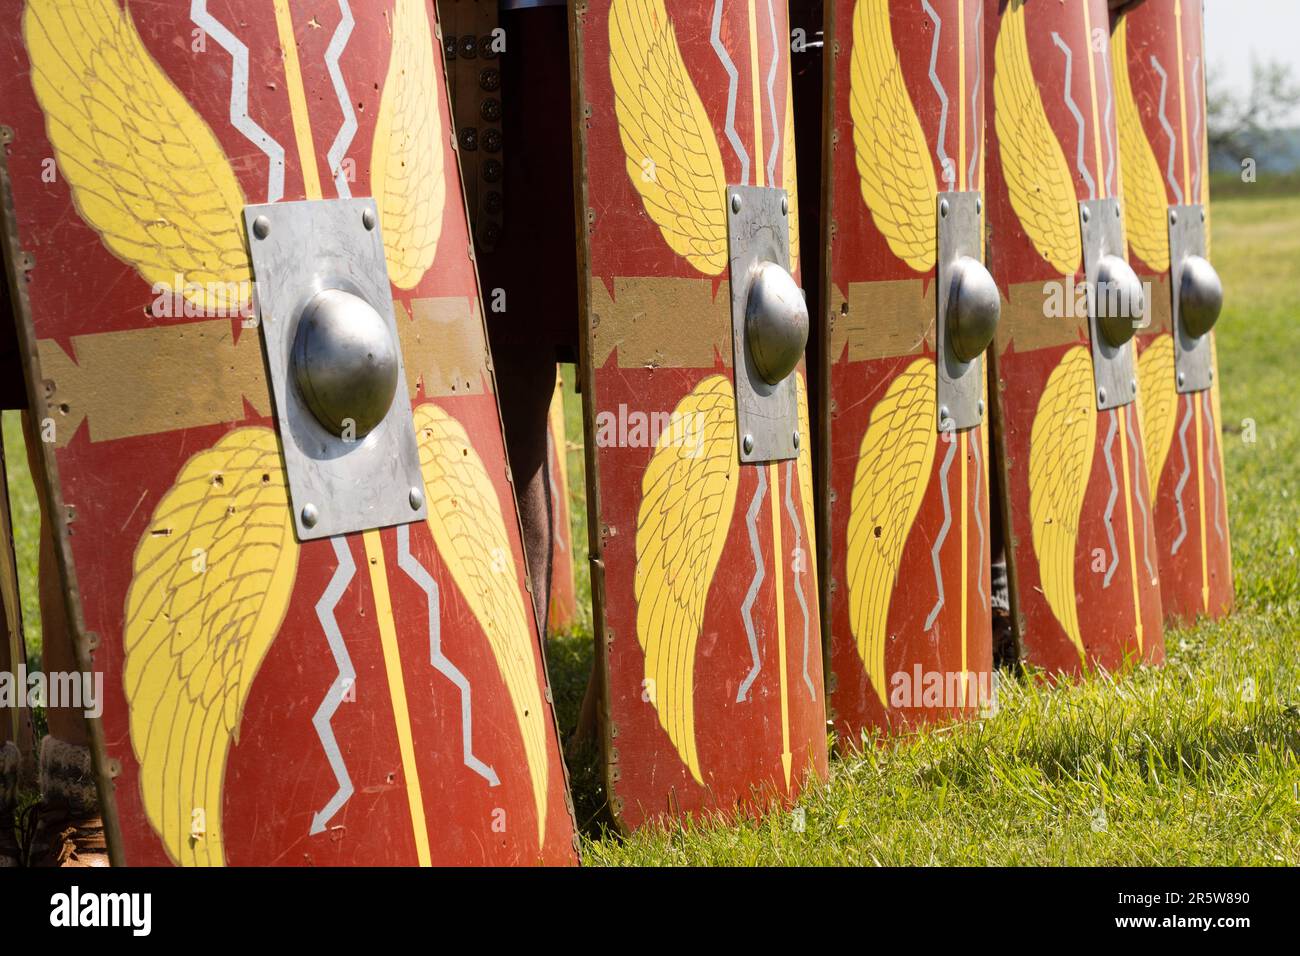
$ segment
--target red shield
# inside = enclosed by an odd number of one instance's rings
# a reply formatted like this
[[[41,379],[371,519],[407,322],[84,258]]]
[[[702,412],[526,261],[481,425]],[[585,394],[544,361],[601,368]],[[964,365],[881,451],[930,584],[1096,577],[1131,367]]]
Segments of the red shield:
[[[1113,98],[1113,71],[1106,0],[1062,4],[1035,0],[987,0],[985,61],[989,83],[988,216],[992,234],[991,267],[1005,297],[994,362],[995,431],[999,433],[1013,616],[1027,660],[1052,670],[1077,671],[1086,661],[1113,668],[1130,660],[1163,660],[1158,554],[1141,421],[1136,403],[1098,412],[1085,304],[1079,201],[1117,196],[1119,155]]]
[[[381,864],[573,862],[573,829],[538,640],[527,602],[521,546],[484,339],[433,9],[425,0],[402,0],[360,8],[348,1],[229,0],[125,8],[118,0],[33,0],[4,14],[6,242],[22,267],[17,300],[31,402],[53,438],[45,453],[80,656],[107,679],[103,715],[91,727],[113,860],[138,864]],[[373,195],[378,206],[428,501],[429,521],[302,543],[294,535],[258,330],[249,317],[249,260],[240,218],[244,204]]]
[[[772,793],[792,799],[808,773],[825,773],[825,727],[814,554],[811,462],[805,412],[799,460],[743,466],[738,462],[728,271],[726,186],[783,186],[794,199],[794,153],[785,5],[600,0],[574,8],[578,97],[581,290],[585,304],[583,391],[586,418],[598,650],[603,680],[603,736],[611,804],[625,827],[666,814],[727,807]]]
[[[1163,604],[1166,614],[1186,620],[1201,614],[1220,616],[1231,608],[1233,591],[1217,374],[1209,391],[1180,394],[1176,387],[1174,332],[1172,325],[1168,207],[1175,204],[1201,204],[1208,215],[1208,165],[1202,11],[1199,3],[1176,0],[1148,0],[1117,18],[1113,32],[1120,155],[1126,199],[1126,221],[1131,259],[1152,287],[1153,322],[1138,338],[1143,432],[1154,511]]]
[[[900,727],[970,711],[991,696],[989,460],[986,424],[941,435],[937,426],[935,304],[938,192],[981,189],[983,178],[982,7],[958,0],[921,5],[880,0],[842,0],[833,4],[828,49],[834,49],[832,134],[828,153],[830,284],[827,301],[830,384],[830,650],[835,726],[848,740],[856,740],[864,728]]]

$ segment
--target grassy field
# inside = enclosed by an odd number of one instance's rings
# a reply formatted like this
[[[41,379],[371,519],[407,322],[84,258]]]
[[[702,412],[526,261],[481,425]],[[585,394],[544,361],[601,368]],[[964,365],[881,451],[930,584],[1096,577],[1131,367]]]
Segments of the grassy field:
[[[1300,492],[1300,417],[1292,390],[1300,374],[1300,194],[1285,198],[1262,185],[1213,207],[1213,255],[1228,291],[1218,341],[1238,608],[1230,619],[1167,632],[1168,664],[1114,680],[1105,675],[1054,688],[1020,674],[1003,673],[997,716],[967,726],[930,731],[850,758],[832,760],[830,781],[806,795],[795,810],[732,825],[712,821],[641,832],[625,840],[601,829],[599,811],[604,799],[591,757],[571,762],[585,863],[615,865],[927,864],[1214,865],[1300,863]],[[572,729],[591,657],[589,634],[576,633],[552,640],[549,657],[561,724]],[[570,475],[581,476],[579,396],[569,395]],[[581,487],[573,488],[573,513],[582,516]],[[578,568],[580,588],[587,586],[585,568]],[[585,539],[575,530],[576,553]]]
[[[976,723],[931,731],[832,763],[830,780],[805,795],[796,810],[734,825],[704,821],[618,838],[600,826],[604,798],[592,754],[570,761],[585,863],[614,865],[695,864],[1300,864],[1300,520],[1300,417],[1292,390],[1300,374],[1300,268],[1300,198],[1265,197],[1216,202],[1212,252],[1229,294],[1218,337],[1231,522],[1237,569],[1238,610],[1229,620],[1166,632],[1169,664],[1115,681],[1104,675],[1052,688],[1019,674],[1003,674],[997,716]],[[571,632],[551,640],[548,654],[559,718],[566,734],[574,728],[591,661],[590,607]],[[21,466],[22,445],[16,419],[6,412],[5,428],[27,623],[39,622],[34,597],[35,505]],[[575,553],[586,553],[579,397],[569,392],[567,411]],[[580,599],[590,597],[588,570],[581,560],[576,569]]]

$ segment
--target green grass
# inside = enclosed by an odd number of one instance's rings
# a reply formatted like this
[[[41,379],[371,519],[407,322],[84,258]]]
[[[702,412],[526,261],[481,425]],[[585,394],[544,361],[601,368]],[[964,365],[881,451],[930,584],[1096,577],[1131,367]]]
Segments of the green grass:
[[[585,863],[603,865],[937,864],[1216,865],[1300,863],[1300,506],[1295,479],[1300,461],[1300,421],[1293,389],[1300,369],[1300,269],[1300,191],[1265,183],[1213,208],[1213,254],[1228,293],[1218,340],[1238,609],[1230,619],[1167,631],[1168,664],[1117,680],[1104,675],[1055,687],[1020,674],[1002,673],[997,716],[964,726],[936,729],[831,763],[830,780],[805,795],[796,809],[734,824],[706,821],[642,831],[623,839],[588,821],[604,799],[586,757],[574,780]],[[562,728],[570,730],[592,655],[589,635],[577,634],[552,640],[549,655]]]
[[[32,480],[26,466],[27,461],[20,412],[6,410],[3,414],[3,437],[8,488],[15,542],[14,548],[19,577],[25,640],[29,664],[39,666],[41,621],[37,587],[37,576],[39,549],[39,510]]]
[[[832,762],[830,780],[806,794],[795,809],[736,824],[702,821],[619,837],[601,826],[604,797],[594,754],[571,754],[570,768],[585,863],[604,865],[721,864],[1300,864],[1300,502],[1294,480],[1300,460],[1300,419],[1293,391],[1300,365],[1300,269],[1300,199],[1261,195],[1215,203],[1213,255],[1229,294],[1218,338],[1238,607],[1232,618],[1166,632],[1169,661],[1163,669],[1143,669],[1117,682],[1104,675],[1056,687],[1016,674],[1003,674],[997,716],[968,725],[937,729]],[[570,388],[565,395],[576,581],[581,611],[576,628],[551,640],[547,653],[558,716],[566,737],[575,725],[592,658],[580,399]],[[36,604],[36,510],[16,415],[5,413],[4,428],[29,650],[38,651],[39,609]]]

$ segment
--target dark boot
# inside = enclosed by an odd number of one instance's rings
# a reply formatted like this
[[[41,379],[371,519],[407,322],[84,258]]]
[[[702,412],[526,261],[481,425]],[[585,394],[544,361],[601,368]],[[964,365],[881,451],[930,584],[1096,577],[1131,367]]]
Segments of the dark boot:
[[[13,742],[0,743],[0,868],[17,867],[21,861],[15,829],[15,817],[19,762],[19,750]]]
[[[42,741],[40,759],[41,804],[31,848],[31,865],[47,867],[88,867],[109,865],[103,822],[100,817],[91,756],[88,748],[73,745],[47,735]]]

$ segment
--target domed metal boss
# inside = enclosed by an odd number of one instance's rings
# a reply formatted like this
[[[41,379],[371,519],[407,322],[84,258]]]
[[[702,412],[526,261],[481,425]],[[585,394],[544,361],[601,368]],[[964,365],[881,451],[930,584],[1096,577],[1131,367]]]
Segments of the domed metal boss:
[[[1143,319],[1145,308],[1142,285],[1137,275],[1125,260],[1117,256],[1108,254],[1101,257],[1098,263],[1096,285],[1093,292],[1098,323],[1104,337],[1111,346],[1118,347],[1128,342]]]
[[[303,310],[295,336],[291,358],[293,376],[303,400],[321,425],[334,434],[343,436],[352,422],[352,438],[363,438],[384,419],[395,397],[399,371],[398,352],[393,336],[382,316],[365,300],[341,289],[327,289],[316,294]]]
[[[1179,310],[1182,323],[1191,336],[1199,338],[1213,328],[1221,312],[1223,301],[1223,285],[1217,272],[1209,262],[1200,256],[1190,255],[1183,261],[1179,293]]]
[[[759,375],[769,384],[775,385],[785,379],[796,366],[805,349],[809,334],[809,316],[803,293],[788,271],[774,262],[765,261],[755,267],[746,302],[745,331],[749,349]]]
[[[970,256],[961,256],[953,267],[946,319],[947,337],[954,355],[962,362],[969,362],[981,355],[993,340],[1000,317],[1000,295],[993,277],[983,264]]]

